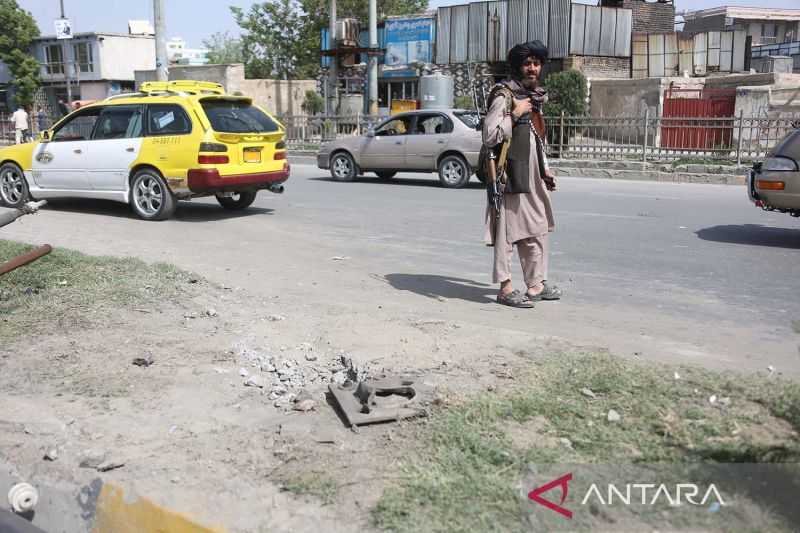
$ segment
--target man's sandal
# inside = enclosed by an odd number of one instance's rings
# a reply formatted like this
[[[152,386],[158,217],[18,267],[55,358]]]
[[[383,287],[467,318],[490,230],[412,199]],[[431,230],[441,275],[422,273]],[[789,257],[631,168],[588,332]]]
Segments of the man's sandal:
[[[536,305],[529,299],[527,295],[517,290],[515,290],[507,294],[499,293],[497,296],[497,302],[504,305],[519,308],[532,308]]]
[[[556,286],[543,283],[544,288],[541,292],[535,295],[531,295],[530,293],[526,293],[527,298],[531,301],[546,301],[559,300],[563,294],[561,290]]]

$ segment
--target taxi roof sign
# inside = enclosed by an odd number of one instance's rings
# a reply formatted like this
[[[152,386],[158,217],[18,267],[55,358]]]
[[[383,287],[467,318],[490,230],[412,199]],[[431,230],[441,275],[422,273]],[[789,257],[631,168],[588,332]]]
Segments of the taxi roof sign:
[[[192,80],[174,80],[176,81],[160,82],[156,81],[144,82],[140,86],[139,90],[144,93],[163,92],[178,92],[194,94],[215,94],[224,95],[225,91],[222,85],[218,83]]]

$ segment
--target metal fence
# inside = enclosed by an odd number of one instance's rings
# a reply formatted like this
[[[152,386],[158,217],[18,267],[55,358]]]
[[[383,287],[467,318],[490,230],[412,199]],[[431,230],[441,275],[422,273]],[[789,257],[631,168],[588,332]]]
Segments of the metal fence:
[[[764,157],[787,133],[800,126],[800,115],[776,118],[746,117],[742,116],[719,118],[673,117],[645,117],[586,117],[564,116],[545,117],[548,133],[548,149],[551,156],[567,158],[655,161],[666,161],[678,159],[710,159],[740,164],[744,161],[753,161]]]
[[[678,159],[709,159],[738,164],[763,158],[788,132],[800,125],[800,115],[778,118],[746,117],[742,116],[721,118],[673,117],[653,117],[647,115],[638,117],[546,116],[548,154],[552,157],[583,159],[653,161],[672,161]],[[371,116],[357,115],[325,117],[289,116],[281,118],[287,132],[287,146],[296,151],[314,151],[321,143],[341,137],[363,134],[381,118]]]

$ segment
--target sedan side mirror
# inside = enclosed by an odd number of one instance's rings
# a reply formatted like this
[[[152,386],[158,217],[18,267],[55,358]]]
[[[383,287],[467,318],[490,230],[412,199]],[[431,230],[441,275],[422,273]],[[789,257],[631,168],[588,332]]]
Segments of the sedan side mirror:
[[[370,128],[366,133],[366,136],[371,138],[374,137],[375,137],[375,133],[374,129]]]

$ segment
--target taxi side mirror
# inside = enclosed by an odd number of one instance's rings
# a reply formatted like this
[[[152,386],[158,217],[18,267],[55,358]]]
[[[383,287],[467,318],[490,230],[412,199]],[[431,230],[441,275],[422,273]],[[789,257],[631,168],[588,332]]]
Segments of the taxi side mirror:
[[[50,130],[44,130],[40,132],[40,139],[43,141],[49,141],[51,137]]]

